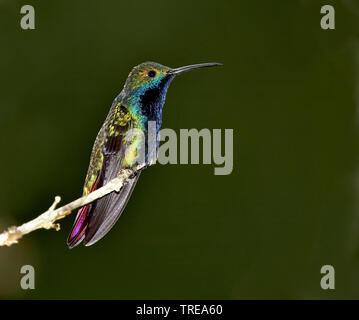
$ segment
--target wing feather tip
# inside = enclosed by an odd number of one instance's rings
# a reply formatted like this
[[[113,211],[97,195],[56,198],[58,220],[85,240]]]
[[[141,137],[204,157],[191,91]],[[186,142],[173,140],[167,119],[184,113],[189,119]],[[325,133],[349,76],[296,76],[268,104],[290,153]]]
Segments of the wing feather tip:
[[[71,249],[80,244],[83,240],[84,239],[88,221],[87,220],[87,215],[89,206],[84,206],[79,210],[72,228],[70,233],[67,239],[67,244],[69,248],[70,249]]]

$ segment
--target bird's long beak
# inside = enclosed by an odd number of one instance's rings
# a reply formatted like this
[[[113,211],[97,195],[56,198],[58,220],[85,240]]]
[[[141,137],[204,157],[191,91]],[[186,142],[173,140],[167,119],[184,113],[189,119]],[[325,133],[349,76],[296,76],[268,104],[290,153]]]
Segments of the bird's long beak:
[[[209,67],[223,65],[220,63],[212,62],[214,63],[205,63],[190,65],[177,68],[173,69],[167,73],[174,75],[178,75],[191,70],[205,67]]]

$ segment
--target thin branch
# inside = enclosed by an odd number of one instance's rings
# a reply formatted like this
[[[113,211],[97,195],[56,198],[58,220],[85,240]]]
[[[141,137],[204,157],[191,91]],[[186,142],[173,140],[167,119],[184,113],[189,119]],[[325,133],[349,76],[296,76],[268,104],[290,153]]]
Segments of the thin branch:
[[[57,195],[54,202],[48,210],[32,220],[19,226],[13,226],[8,228],[7,230],[0,234],[0,246],[10,246],[17,243],[19,239],[25,235],[38,229],[53,229],[60,230],[60,225],[54,222],[65,217],[71,213],[74,210],[84,206],[114,191],[119,192],[128,179],[134,172],[142,170],[146,165],[140,165],[133,169],[125,169],[121,170],[118,176],[110,181],[104,186],[87,195],[73,201],[68,204],[56,209],[56,207],[62,199]]]

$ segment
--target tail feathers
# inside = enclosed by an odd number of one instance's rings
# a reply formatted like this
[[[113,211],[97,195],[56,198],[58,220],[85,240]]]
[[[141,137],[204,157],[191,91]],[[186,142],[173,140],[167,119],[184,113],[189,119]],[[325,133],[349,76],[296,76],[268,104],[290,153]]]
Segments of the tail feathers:
[[[95,243],[107,234],[109,230],[113,227],[121,215],[130,197],[139,178],[141,172],[138,172],[136,176],[128,181],[122,188],[119,193],[113,193],[106,196],[98,200],[94,203],[90,213],[90,218],[88,222],[84,242],[85,246],[89,246]]]
[[[84,244],[88,246],[92,245],[106,235],[109,230],[113,227],[121,215],[133,191],[141,172],[138,172],[136,176],[128,181],[118,193],[113,192],[80,209],[77,215],[73,226],[67,240],[68,247],[71,249],[79,244],[84,240]]]

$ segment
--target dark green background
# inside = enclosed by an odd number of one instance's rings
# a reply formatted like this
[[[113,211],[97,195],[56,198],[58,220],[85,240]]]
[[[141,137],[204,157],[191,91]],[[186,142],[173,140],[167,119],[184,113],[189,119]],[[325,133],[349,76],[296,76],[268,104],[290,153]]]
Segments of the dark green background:
[[[143,173],[124,214],[116,226],[102,241],[91,247],[66,248],[66,238],[74,217],[63,219],[61,232],[40,230],[27,236],[19,244],[9,248],[0,248],[0,297],[30,299],[87,298],[135,299],[198,298],[209,299],[276,298],[359,298],[359,170],[357,142],[359,95],[359,46],[358,29],[359,5],[356,0],[338,1],[291,0],[273,1],[117,1],[28,1],[0,0],[0,163],[1,173],[0,196],[0,229],[32,219],[50,206],[55,195],[62,195],[64,204],[80,196],[93,142],[114,98],[120,91],[131,68],[144,61],[151,60],[173,67],[209,61],[223,62],[224,67],[195,71],[175,80],[169,90],[164,111],[163,127],[176,129],[185,128],[234,128],[234,170],[230,176],[214,176],[213,165],[156,165]],[[26,264],[34,265],[36,272],[36,290],[23,291],[20,287],[20,267]],[[32,3],[36,12],[36,31],[20,29],[20,6]],[[323,291],[320,286],[320,267],[327,264],[334,265],[336,272],[336,290]],[[320,29],[320,7],[332,3],[336,10],[336,31]]]

